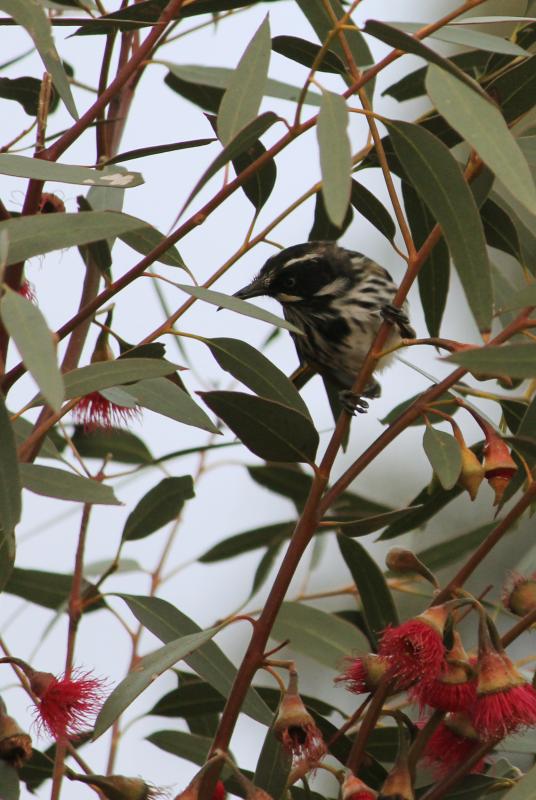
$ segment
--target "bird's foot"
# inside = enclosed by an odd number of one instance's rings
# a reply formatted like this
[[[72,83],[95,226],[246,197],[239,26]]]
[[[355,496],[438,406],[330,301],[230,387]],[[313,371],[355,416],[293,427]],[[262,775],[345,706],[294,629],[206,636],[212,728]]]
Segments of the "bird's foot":
[[[367,412],[369,406],[368,402],[358,395],[350,390],[346,389],[339,392],[339,399],[344,409],[353,417],[356,413],[362,414]]]
[[[412,339],[416,337],[415,331],[411,325],[407,314],[401,309],[391,304],[385,304],[380,311],[381,315],[385,321],[396,326],[402,338]]]

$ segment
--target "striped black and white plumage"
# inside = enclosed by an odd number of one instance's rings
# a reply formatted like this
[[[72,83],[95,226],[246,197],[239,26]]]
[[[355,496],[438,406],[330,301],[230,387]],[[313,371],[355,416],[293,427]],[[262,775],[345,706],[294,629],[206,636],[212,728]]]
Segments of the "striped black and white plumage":
[[[242,299],[265,295],[275,298],[282,304],[285,318],[303,331],[303,335],[293,335],[300,362],[306,363],[337,386],[348,408],[363,411],[367,404],[352,396],[350,391],[383,319],[387,318],[394,323],[388,342],[389,347],[402,338],[415,338],[415,333],[409,322],[405,312],[394,308],[391,304],[397,288],[388,272],[377,264],[361,254],[341,247],[332,242],[320,242],[304,243],[287,248],[268,259],[255,279],[234,295]],[[373,378],[363,394],[367,397],[378,397],[380,392],[379,384]]]

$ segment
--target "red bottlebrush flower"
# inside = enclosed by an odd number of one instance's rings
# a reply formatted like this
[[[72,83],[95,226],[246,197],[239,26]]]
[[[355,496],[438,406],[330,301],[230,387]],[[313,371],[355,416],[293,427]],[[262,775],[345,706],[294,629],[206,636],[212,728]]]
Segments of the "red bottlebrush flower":
[[[475,728],[484,740],[498,740],[532,726],[536,725],[536,692],[532,686],[526,682],[505,653],[488,648],[480,653],[477,666],[477,693],[471,716]]]
[[[426,705],[445,711],[464,711],[473,706],[476,696],[476,689],[475,672],[469,662],[458,632],[454,630],[454,642],[452,647],[446,654],[440,673],[431,681],[420,681],[411,688],[410,693],[411,698],[420,703],[421,709]]]
[[[24,279],[21,284],[18,291],[19,294],[26,299],[35,304],[37,303],[37,299],[34,286],[26,279]]]
[[[424,754],[425,760],[430,763],[435,774],[440,779],[472,755],[481,743],[477,733],[467,716],[462,713],[449,714],[433,733],[427,743]],[[485,766],[484,757],[471,768],[471,773],[480,773]]]
[[[502,599],[503,605],[513,613],[519,616],[524,616],[536,607],[536,572],[527,577],[513,571],[503,589]]]
[[[431,681],[440,673],[446,651],[443,642],[443,629],[449,613],[445,605],[431,607],[417,617],[394,628],[390,626],[383,632],[378,654],[390,661],[391,671],[399,689],[407,688],[417,681]]]
[[[306,709],[298,692],[296,671],[290,671],[289,676],[289,682],[287,690],[282,698],[273,728],[275,736],[281,741],[283,745],[293,756],[296,761],[305,760],[312,764],[318,762],[326,752],[326,747],[321,733],[310,714]]]
[[[390,667],[390,662],[386,659],[372,653],[363,656],[352,658],[347,660],[347,667],[345,672],[335,678],[335,683],[343,682],[348,690],[356,694],[370,693],[374,691]]]
[[[39,726],[57,740],[76,736],[92,725],[93,718],[100,708],[103,698],[104,682],[100,679],[91,677],[91,673],[78,670],[60,679],[50,673],[33,671],[28,675],[31,689],[38,698],[37,715]]]
[[[378,793],[369,787],[357,777],[350,773],[345,779],[342,785],[342,800],[376,800]]]
[[[109,400],[97,391],[95,391],[81,398],[72,411],[75,424],[82,425],[86,433],[100,429],[109,430],[140,416],[140,411],[138,407],[130,407],[117,404]]]

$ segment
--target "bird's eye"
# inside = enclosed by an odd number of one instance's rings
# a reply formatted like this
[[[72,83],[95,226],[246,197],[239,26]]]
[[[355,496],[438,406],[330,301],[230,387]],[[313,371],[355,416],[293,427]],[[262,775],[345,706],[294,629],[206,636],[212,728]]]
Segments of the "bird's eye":
[[[296,279],[293,275],[288,275],[283,278],[282,283],[284,289],[291,289],[295,287],[296,283]]]

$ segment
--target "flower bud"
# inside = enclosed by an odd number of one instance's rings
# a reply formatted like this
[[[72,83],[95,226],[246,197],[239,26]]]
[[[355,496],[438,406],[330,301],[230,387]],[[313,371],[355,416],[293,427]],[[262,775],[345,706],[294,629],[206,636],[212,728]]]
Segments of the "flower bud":
[[[536,608],[536,573],[533,573],[530,577],[526,577],[518,573],[512,572],[508,583],[504,587],[502,598],[504,607],[521,618]]]
[[[30,736],[20,728],[17,722],[11,717],[2,712],[0,715],[0,758],[18,770],[32,757],[32,741]]]
[[[393,768],[385,780],[381,788],[378,800],[414,800],[415,797],[413,789],[413,783],[408,763],[406,759],[398,759]]]
[[[495,493],[494,505],[499,505],[503,497],[505,490],[518,468],[511,456],[509,447],[490,425],[485,424],[484,427],[486,442],[484,448],[484,463],[483,465],[486,479]]]
[[[317,727],[314,720],[305,707],[298,692],[297,675],[296,671],[290,671],[289,676],[289,682],[287,690],[282,698],[273,728],[274,733],[288,751],[292,753],[295,759],[305,759],[311,763],[315,763],[325,754],[326,749],[321,732]]]
[[[437,588],[437,580],[433,574],[413,552],[407,549],[399,547],[393,547],[388,551],[385,561],[389,570],[403,574],[419,574]]]
[[[162,791],[148,784],[142,778],[133,778],[120,775],[112,775],[108,776],[98,775],[81,775],[71,774],[70,779],[87,784],[98,789],[103,797],[107,798],[107,800],[155,800],[163,795]]]

